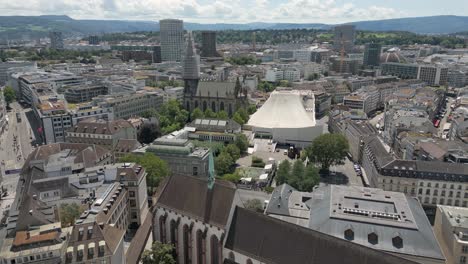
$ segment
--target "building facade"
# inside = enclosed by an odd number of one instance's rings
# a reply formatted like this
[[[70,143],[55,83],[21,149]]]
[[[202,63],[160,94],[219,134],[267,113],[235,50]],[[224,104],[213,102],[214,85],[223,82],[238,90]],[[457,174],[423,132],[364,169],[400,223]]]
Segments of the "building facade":
[[[183,56],[184,36],[183,21],[176,19],[165,19],[159,21],[160,30],[161,48],[161,57],[162,61],[181,61]]]
[[[203,31],[201,32],[202,36],[201,40],[202,40],[201,52],[201,56],[204,57],[217,57],[219,56],[216,49],[216,32],[214,31]]]
[[[338,25],[340,26],[335,26],[334,31],[334,46],[335,51],[341,51],[343,48],[346,53],[351,53],[354,47],[355,37],[355,26],[353,25]]]
[[[365,45],[364,58],[364,63],[363,61],[364,66],[379,66],[380,64],[381,49],[382,49],[381,45],[376,43],[370,43]]]
[[[59,49],[64,49],[64,45],[62,32],[58,32],[54,31],[49,33],[49,36],[51,43],[50,45],[51,49],[56,49],[61,50]]]

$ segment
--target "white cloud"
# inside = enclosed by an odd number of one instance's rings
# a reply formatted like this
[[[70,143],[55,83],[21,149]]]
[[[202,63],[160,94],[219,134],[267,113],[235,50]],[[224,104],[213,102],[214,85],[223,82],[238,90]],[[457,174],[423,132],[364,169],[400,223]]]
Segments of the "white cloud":
[[[157,20],[163,18],[179,18],[194,22],[222,22],[226,23],[247,22],[289,22],[312,23],[337,23],[361,20],[381,19],[404,16],[406,14],[392,8],[381,6],[359,7],[351,3],[339,4],[334,0],[286,0],[282,3],[275,3],[271,0],[217,0],[213,1],[201,0],[24,0],[18,1],[0,0],[0,12],[4,15],[28,15],[51,14],[65,14],[78,19],[85,19],[90,18],[148,20]]]

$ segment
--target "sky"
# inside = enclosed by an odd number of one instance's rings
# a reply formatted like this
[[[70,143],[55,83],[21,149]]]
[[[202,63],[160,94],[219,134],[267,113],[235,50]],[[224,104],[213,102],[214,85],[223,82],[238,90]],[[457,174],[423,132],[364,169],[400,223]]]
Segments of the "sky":
[[[158,20],[164,18],[178,18],[188,22],[213,23],[279,22],[300,23],[327,23],[331,24],[367,20],[373,20],[404,17],[411,17],[441,15],[453,15],[468,16],[468,0],[331,0],[0,0],[0,15],[67,15],[76,19],[108,19],[131,20]]]

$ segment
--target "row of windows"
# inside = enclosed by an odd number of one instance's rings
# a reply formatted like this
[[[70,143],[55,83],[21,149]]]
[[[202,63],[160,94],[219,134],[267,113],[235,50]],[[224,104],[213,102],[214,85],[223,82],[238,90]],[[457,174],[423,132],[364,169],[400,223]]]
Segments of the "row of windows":
[[[439,189],[434,189],[432,193],[433,196],[438,196],[439,194]],[[457,198],[461,198],[461,191],[457,191],[455,194],[456,199]],[[441,190],[440,192],[440,196],[446,196],[446,190]],[[454,191],[450,191],[452,190],[448,191],[448,197],[453,197],[454,193]],[[425,194],[426,195],[431,195],[431,189],[426,189]],[[418,191],[418,194],[421,195],[423,194],[423,190],[421,187]],[[465,192],[464,194],[464,198],[468,198],[468,192]]]
[[[439,201],[437,197],[436,199],[435,197],[431,199],[429,197],[425,197],[424,200],[419,195],[418,199],[422,202],[423,200],[424,204],[428,204],[430,203],[434,205],[438,204],[441,205],[457,206],[468,207],[468,203],[467,201],[463,201],[461,204],[459,199],[454,201],[453,200],[449,198],[450,199],[445,200],[445,198],[440,198]],[[446,204],[445,202],[446,200]]]
[[[10,264],[34,262],[35,261],[39,261],[42,259],[46,259],[51,258],[54,256],[53,252],[48,252],[50,253],[45,253],[34,255],[32,255],[28,257],[27,256],[16,258],[18,259],[12,259],[10,260]],[[5,259],[4,263],[7,264],[8,264]]]

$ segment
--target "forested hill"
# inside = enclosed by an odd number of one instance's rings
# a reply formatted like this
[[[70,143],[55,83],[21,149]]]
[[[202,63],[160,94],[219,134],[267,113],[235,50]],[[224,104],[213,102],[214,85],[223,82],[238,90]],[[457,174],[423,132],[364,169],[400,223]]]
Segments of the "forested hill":
[[[49,31],[55,30],[64,32],[66,36],[78,36],[117,32],[154,31],[159,31],[159,24],[155,21],[135,21],[113,20],[79,20],[73,19],[67,16],[0,16],[0,39],[31,39],[46,36]],[[460,16],[435,16],[431,17],[406,18],[396,19],[354,22],[350,24],[356,25],[358,30],[381,31],[406,31],[415,33],[432,34],[446,34],[464,31],[468,30],[468,17]],[[189,30],[242,30],[265,29],[277,30],[298,29],[319,29],[326,30],[331,29],[333,25],[313,23],[274,23],[216,24],[185,23],[185,28]]]

